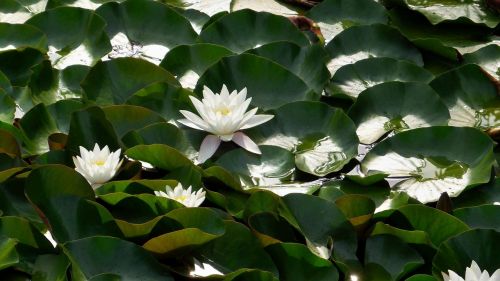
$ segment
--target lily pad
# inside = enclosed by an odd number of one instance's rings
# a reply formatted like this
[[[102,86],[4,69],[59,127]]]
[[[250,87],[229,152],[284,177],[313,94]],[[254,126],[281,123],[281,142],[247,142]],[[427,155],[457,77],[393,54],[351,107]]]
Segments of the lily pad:
[[[304,80],[312,90],[313,88],[316,93],[321,94],[325,85],[330,77],[329,72],[325,65],[328,60],[328,56],[320,45],[314,45],[302,47],[291,42],[273,42],[248,51],[250,53],[270,59],[285,67]]]
[[[2,110],[0,113],[0,121],[3,122],[8,123],[12,123],[14,119],[16,108],[16,104],[15,102],[10,95],[7,94],[4,90],[0,88],[0,108],[1,106]]]
[[[257,12],[246,9],[230,13],[206,27],[200,34],[200,38],[203,42],[221,45],[236,53],[240,53],[263,45],[268,43],[280,41],[289,41],[301,46],[305,46],[309,44],[308,40],[305,35],[301,32],[286,18],[265,12]],[[247,35],[252,34],[252,36]]]
[[[250,54],[242,54],[236,56],[224,57],[205,71],[198,81],[195,90],[196,93],[201,93],[204,86],[206,86],[215,92],[219,92],[223,85],[226,85],[230,91],[246,88],[248,92],[247,96],[252,98],[252,104],[265,110],[278,107],[287,103],[300,100],[315,100],[319,97],[304,81],[289,70],[282,66],[268,59],[258,56]]]
[[[287,150],[279,147],[271,146],[261,146],[262,155],[257,155],[250,153],[243,149],[238,149],[232,150],[224,154],[217,160],[216,164],[221,166],[231,172],[237,175],[244,186],[248,187],[261,186],[269,186],[280,185],[282,181],[286,181],[290,179],[295,171],[294,156]]]
[[[485,1],[477,0],[458,1],[436,0],[429,1],[423,0],[393,0],[393,2],[406,5],[410,9],[417,11],[421,13],[428,18],[431,23],[436,24],[445,21],[451,21],[461,19],[467,19],[475,23],[484,24],[493,29],[500,21],[498,14],[488,8]]]
[[[165,57],[161,63],[160,66],[171,72],[171,73],[175,75],[183,87],[194,89],[199,78],[210,66],[218,61],[223,57],[235,54],[223,46],[205,43],[200,43],[198,44],[177,46],[170,51]]]
[[[361,164],[361,170],[364,174],[385,173],[395,177],[404,177],[393,188],[404,192],[423,203],[433,202],[437,201],[443,192],[447,192],[450,197],[457,197],[466,187],[488,182],[490,178],[491,167],[494,160],[492,152],[492,141],[487,135],[474,128],[442,127],[436,126],[435,127],[421,128],[402,132],[377,144],[366,156]]]
[[[133,130],[140,129],[148,125],[159,122],[166,122],[158,113],[142,107],[130,105],[114,105],[112,106],[103,107],[104,114],[106,115],[106,119],[110,121],[118,135],[120,137]]]
[[[102,274],[113,274],[117,279],[110,279],[112,280],[133,281],[139,278],[143,281],[155,281],[159,280],[172,281],[174,280],[166,270],[148,253],[142,248],[136,244],[113,237],[97,236],[87,238],[69,242],[64,245],[63,250],[68,256],[71,262],[73,275],[88,279],[96,277]],[[109,277],[99,280],[110,280]]]
[[[15,0],[6,0],[1,2],[0,3],[0,22],[15,24],[19,24],[23,23],[32,16],[32,12]]]
[[[0,51],[10,50],[15,49],[23,49],[28,47],[42,51],[40,52],[45,52],[48,50],[47,41],[47,36],[39,29],[30,25],[24,24],[12,24],[0,22]]]
[[[106,24],[104,20],[93,12],[85,9],[70,7],[62,7],[48,10],[36,15],[29,19],[26,23],[35,26],[47,34],[49,49],[48,55],[56,69],[63,69],[70,65],[78,64],[90,66],[94,64],[110,51],[111,47],[109,43],[109,39],[105,34],[104,29]]]
[[[472,228],[491,229],[498,231],[500,231],[500,206],[496,205],[482,205],[480,206],[464,208],[457,209],[453,211],[453,215],[457,217],[466,223]]]
[[[380,58],[372,58],[364,59],[348,65],[343,66],[335,72],[328,87],[324,90],[331,95],[348,96],[353,99],[356,99],[362,91],[381,83],[393,81],[412,82],[417,82],[428,83],[434,78],[432,74],[423,68],[410,62],[389,58],[382,57]]]
[[[40,154],[49,150],[48,137],[52,134],[58,132],[57,125],[44,104],[39,104],[34,107],[28,112],[24,115],[20,122],[21,131],[22,131],[29,141],[30,142],[25,143],[25,147],[29,153],[34,154]]]
[[[275,116],[272,120],[252,130],[256,136],[255,140],[261,145],[272,145],[281,147],[290,151],[295,155],[295,165],[301,170],[320,177],[339,170],[353,158],[357,153],[358,139],[355,133],[355,124],[339,109],[333,108],[323,103],[315,102],[294,102],[285,105],[271,112]]]
[[[320,28],[326,43],[330,42],[334,37],[344,30],[354,25],[366,25],[378,23],[386,24],[388,20],[386,11],[382,5],[375,1],[371,0],[352,1],[346,0],[324,0],[316,5],[310,10],[307,12],[306,16],[316,22]]]
[[[436,91],[449,108],[451,117],[449,125],[454,126],[460,126],[475,127],[484,130],[500,126],[500,99],[499,90],[496,84],[479,66],[473,64],[469,64],[454,69],[439,76],[433,80],[430,84]]]
[[[104,62],[99,62],[92,68],[87,76],[82,82],[82,87],[84,90],[86,98],[102,105],[119,104],[124,103],[133,94],[139,90],[151,84],[159,82],[166,82],[173,85],[178,85],[178,83],[172,75],[164,69],[146,61],[132,58],[118,58],[113,60]]]
[[[326,47],[327,52],[330,54],[331,60],[327,65],[329,70],[333,74],[341,67],[345,65],[354,63],[360,60],[373,57],[388,57],[412,62],[423,67],[423,61],[420,52],[414,47],[410,41],[400,34],[398,30],[388,26],[380,24],[372,24],[374,25],[357,26],[353,26],[345,30],[336,36]]]
[[[357,126],[357,134],[361,143],[370,144],[376,141],[389,132],[399,133],[406,130],[424,127],[448,125],[449,115],[448,109],[434,90],[426,84],[411,82],[387,82],[372,87],[362,92],[359,96],[354,104],[349,111],[349,115]]]
[[[496,79],[500,81],[500,46],[495,44],[491,44],[476,51],[472,53],[466,54],[463,57],[465,63],[471,63],[478,64],[492,76]]]
[[[135,57],[144,59],[158,65],[170,49],[178,45],[195,43],[197,36],[189,21],[172,8],[159,2],[135,0],[128,0],[121,3],[111,2],[104,4],[96,10],[96,13],[103,17],[107,23],[106,31],[110,38],[113,49],[108,55],[110,59],[121,57]]]

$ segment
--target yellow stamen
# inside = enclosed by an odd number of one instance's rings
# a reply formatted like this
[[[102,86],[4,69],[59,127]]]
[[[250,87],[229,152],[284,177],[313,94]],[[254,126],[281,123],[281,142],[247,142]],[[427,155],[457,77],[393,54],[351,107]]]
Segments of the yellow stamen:
[[[230,109],[226,107],[223,107],[216,110],[217,115],[218,114],[222,114],[220,115],[226,116],[231,114],[231,110]]]
[[[103,160],[98,160],[93,163],[98,166],[103,166],[105,163],[105,161]]]

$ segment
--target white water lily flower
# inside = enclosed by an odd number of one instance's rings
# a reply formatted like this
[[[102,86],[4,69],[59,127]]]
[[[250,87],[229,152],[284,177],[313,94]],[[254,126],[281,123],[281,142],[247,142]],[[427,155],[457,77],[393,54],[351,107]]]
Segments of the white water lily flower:
[[[466,268],[465,279],[461,277],[456,273],[454,271],[448,270],[448,274],[442,273],[444,281],[500,281],[500,269],[497,269],[490,278],[489,273],[485,270],[481,272],[481,270],[475,261],[472,261],[471,266]]]
[[[232,141],[252,153],[261,154],[260,149],[250,138],[240,131],[246,129],[259,125],[268,121],[274,117],[273,115],[256,114],[258,108],[254,108],[247,112],[249,106],[252,98],[246,99],[247,90],[244,87],[240,92],[234,91],[230,93],[224,84],[220,94],[214,94],[209,88],[205,86],[203,92],[203,98],[201,101],[191,96],[190,99],[198,112],[199,116],[189,111],[183,110],[179,111],[186,119],[177,120],[187,126],[196,129],[206,131],[210,133],[203,141],[200,148],[198,159],[198,163],[203,163],[214,154],[222,141]]]
[[[111,153],[107,145],[101,150],[98,144],[96,143],[93,150],[90,151],[81,146],[79,147],[80,151],[80,156],[73,157],[73,161],[75,166],[75,170],[84,176],[94,189],[95,189],[113,178],[123,162],[120,158],[121,149]]]
[[[155,195],[168,198],[176,201],[182,204],[187,207],[196,207],[200,206],[205,199],[205,192],[202,188],[195,192],[192,192],[192,187],[190,186],[185,190],[180,183],[172,190],[171,186],[166,185],[166,192],[160,191],[154,191]]]

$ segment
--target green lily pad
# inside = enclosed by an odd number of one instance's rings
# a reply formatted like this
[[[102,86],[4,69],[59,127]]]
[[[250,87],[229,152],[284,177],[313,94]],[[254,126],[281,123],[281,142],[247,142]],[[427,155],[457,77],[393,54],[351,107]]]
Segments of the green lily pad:
[[[199,78],[209,67],[218,61],[223,57],[235,54],[223,46],[205,43],[200,43],[198,44],[177,46],[170,51],[165,57],[161,63],[160,66],[171,72],[171,73],[175,75],[183,87],[194,89]]]
[[[450,126],[475,127],[485,130],[500,126],[500,100],[499,91],[495,82],[490,79],[479,66],[471,64],[456,68],[437,77],[430,84],[441,97],[445,104],[449,107],[451,118],[449,124]]]
[[[340,210],[330,201],[310,195],[298,194],[289,194],[281,198],[282,202],[280,206],[280,215],[286,219],[289,223],[302,233],[308,242],[310,250],[314,252],[325,259],[329,259],[329,253],[333,247],[333,257],[342,263],[346,263],[357,264],[357,259],[355,255],[357,246],[356,235],[353,227]]]
[[[268,43],[280,41],[289,41],[301,46],[305,46],[309,44],[308,40],[305,35],[301,32],[288,19],[273,14],[245,9],[228,14],[219,19],[205,28],[200,34],[200,38],[203,42],[221,45],[236,53],[240,53]]]
[[[174,280],[165,268],[148,253],[142,248],[136,244],[113,237],[97,236],[87,238],[68,242],[62,248],[71,261],[73,276],[80,276],[80,278],[88,279],[97,277],[102,274],[107,274],[108,277],[100,280],[112,280],[133,281],[139,278],[143,281],[154,281],[161,280],[170,281]],[[116,277],[117,279],[109,279],[109,273]]]
[[[377,144],[366,156],[361,164],[361,171],[366,175],[382,172],[394,177],[410,177],[401,181],[394,186],[395,189],[405,192],[410,196],[424,203],[437,201],[443,192],[447,192],[450,197],[457,197],[466,187],[488,182],[490,178],[491,167],[494,160],[492,152],[492,143],[490,137],[476,129],[470,128],[446,127],[436,127],[420,128],[402,132]]]
[[[71,99],[64,99],[66,100],[61,100],[48,106],[47,105],[47,110],[57,125],[58,131],[66,134],[69,132],[71,116],[73,112],[83,109],[85,106],[83,102],[79,100]]]
[[[180,152],[173,148],[163,144],[154,144],[150,145],[138,145],[127,150],[125,154],[132,158],[136,160],[144,161],[151,164],[152,166],[169,171],[172,171],[181,168],[185,166],[193,166],[194,164]]]
[[[66,275],[70,264],[69,260],[66,256],[61,254],[62,255],[41,255],[37,257],[34,268],[33,273],[33,280],[44,281],[54,280],[55,281],[66,281],[67,279]]]
[[[388,218],[387,222],[396,227],[402,227],[408,230],[414,230],[426,232],[434,247],[438,247],[449,238],[469,230],[469,228],[465,223],[453,216],[437,209],[418,204],[411,204],[400,208]]]
[[[395,227],[385,223],[381,222],[377,222],[371,232],[370,236],[383,235],[381,234],[394,236],[405,242],[405,243],[417,245],[424,245],[434,247],[428,233],[422,230],[407,230]]]
[[[109,58],[128,57],[138,57],[154,63],[159,64],[166,54],[168,50],[178,45],[195,43],[197,36],[189,21],[172,8],[159,2],[135,0],[128,0],[121,3],[111,2],[104,4],[96,10],[96,13],[103,17],[107,23],[106,31],[110,38],[113,49],[108,55]]]
[[[463,208],[457,209],[453,211],[453,215],[457,217],[466,223],[472,228],[491,229],[498,231],[500,231],[500,206],[496,205],[480,205],[482,206]]]
[[[11,50],[0,52],[0,61],[2,62],[0,65],[0,71],[9,79],[12,86],[25,86],[29,83],[31,75],[34,73],[31,68],[42,62],[44,58],[44,54],[36,49],[30,48],[26,48],[22,50]]]
[[[500,202],[500,179],[496,177],[496,179],[488,183],[463,192],[459,197],[453,199],[453,206],[457,207],[457,208],[478,206],[486,204],[493,204],[496,202]]]
[[[372,0],[351,1],[347,0],[324,0],[316,5],[310,10],[307,12],[306,16],[316,22],[320,28],[326,43],[330,42],[337,35],[344,30],[354,25],[366,25],[378,23],[387,23],[387,13],[383,6],[377,2]]]
[[[223,235],[225,231],[225,226],[223,220],[212,210],[205,208],[182,208],[171,211],[164,216],[172,219],[181,225],[181,229],[172,232],[166,233],[149,240],[142,246],[147,250],[153,253],[164,256],[176,256],[184,254]]]
[[[323,103],[315,102],[292,102],[270,112],[275,116],[272,120],[252,130],[256,136],[255,140],[261,145],[272,145],[284,148],[295,154],[295,162],[298,169],[320,177],[339,170],[353,158],[357,153],[358,139],[355,133],[355,127],[352,121],[339,109],[333,108]]]
[[[104,29],[106,24],[104,20],[93,12],[85,9],[70,7],[62,7],[48,10],[36,15],[29,19],[26,23],[35,26],[47,34],[49,49],[48,55],[56,69],[63,69],[71,65],[77,64],[90,66],[93,65],[111,50],[109,39],[105,34]]]
[[[258,155],[250,153],[243,149],[234,149],[222,155],[215,163],[238,176],[243,185],[247,187],[264,186],[271,186],[278,185],[285,181],[289,180],[292,176],[295,170],[294,157],[288,150],[274,146],[261,146],[262,155]]]
[[[377,235],[367,239],[365,253],[365,277],[371,280],[401,280],[402,277],[424,264],[424,260],[418,253],[418,252],[399,239],[389,235]]]
[[[85,97],[101,105],[118,104],[124,103],[130,96],[139,90],[151,84],[159,82],[166,82],[175,86],[179,84],[172,75],[164,69],[144,60],[129,58],[118,58],[113,60],[104,62],[100,62],[91,68],[90,72],[82,82],[82,87],[85,93]]]
[[[465,269],[471,266],[471,262],[475,261],[482,270],[486,270],[491,274],[500,267],[500,260],[494,258],[500,247],[500,233],[493,230],[478,229],[465,232],[457,236],[451,238],[442,244],[439,249],[433,260],[433,271],[435,275],[441,275],[441,272],[447,272],[451,270],[455,272],[460,276],[465,276]]]
[[[331,60],[327,65],[329,70],[333,74],[341,67],[345,65],[354,63],[360,60],[373,57],[388,57],[412,62],[420,66],[423,65],[422,57],[419,51],[414,47],[410,41],[400,34],[398,30],[388,26],[380,24],[372,24],[374,25],[357,26],[353,26],[345,30],[336,36],[326,47],[327,52],[330,54]],[[363,38],[362,42],[359,38]]]
[[[140,129],[148,125],[159,122],[166,122],[158,113],[142,107],[130,105],[114,105],[112,106],[102,107],[107,119],[113,126],[119,137],[123,136],[130,131]]]
[[[369,58],[358,61],[353,64],[346,65],[337,70],[333,76],[330,83],[326,89],[326,92],[331,95],[344,95],[356,99],[362,91],[379,84],[392,81],[413,82],[417,82],[428,83],[434,78],[432,74],[423,68],[418,66],[413,63],[406,61],[398,60],[391,58],[379,57],[381,58]]]
[[[0,237],[0,270],[13,266],[19,263],[19,256],[15,248],[16,244],[17,246],[17,241],[14,239],[6,237]]]
[[[270,272],[275,276],[279,276],[278,270],[270,257],[264,250],[255,236],[253,236],[249,229],[242,224],[232,221],[226,220],[224,223],[227,231],[220,237],[212,241],[205,245],[200,249],[196,250],[194,254],[200,256],[200,261],[208,260],[211,265],[223,273],[229,273],[243,268],[252,269],[257,269]]]
[[[300,100],[314,100],[319,97],[313,90],[308,87],[306,83],[292,72],[284,67],[272,61],[262,57],[250,54],[242,54],[235,56],[225,57],[207,69],[198,81],[195,90],[196,93],[201,93],[203,86],[206,86],[215,92],[219,92],[223,85],[226,85],[230,91],[247,88],[248,92],[247,96],[252,98],[252,104],[265,110],[278,107],[287,103]]]
[[[84,177],[73,169],[60,165],[47,165],[33,170],[28,177],[26,184],[26,193],[30,201],[36,206],[40,216],[42,217],[56,240],[61,243],[90,236],[101,235],[121,236],[118,228],[111,214],[101,205],[93,201],[95,198],[94,192]]]
[[[169,123],[162,122],[148,125],[136,130],[131,131],[124,135],[122,139],[123,142],[126,147],[130,148],[134,146],[142,144],[146,145],[153,144],[164,144],[174,148],[183,153],[187,157],[192,160],[196,159],[198,151],[190,143],[184,131]]]
[[[372,87],[362,92],[359,96],[354,104],[349,111],[349,115],[357,127],[357,134],[361,143],[368,144],[373,143],[389,132],[399,133],[406,130],[424,127],[447,125],[449,118],[448,108],[441,100],[439,96],[431,87],[426,84],[413,82],[387,82]]]
[[[287,281],[315,280],[320,281],[335,281],[339,280],[339,275],[337,270],[333,264],[329,261],[316,256],[312,253],[303,244],[287,243],[278,243],[266,247],[266,251],[270,254],[278,268],[280,280]]]
[[[316,93],[321,94],[325,85],[330,77],[330,73],[324,64],[328,61],[328,56],[322,47],[318,45],[304,46],[302,47],[291,42],[285,42],[283,41],[270,43],[248,51],[247,52],[270,59],[283,66],[304,80],[312,90],[313,88]]]
[[[5,91],[6,93],[11,94],[13,91],[12,86],[8,78],[4,73],[0,71],[0,89]]]
[[[303,14],[303,9],[300,9],[299,7],[288,4],[286,1],[264,0],[255,1],[237,0],[233,0],[230,7],[232,12],[240,10],[248,9],[259,12],[266,12],[285,17],[290,16],[295,16],[302,12]]]
[[[495,44],[491,44],[476,51],[472,53],[466,54],[463,57],[465,63],[471,63],[478,64],[492,76],[496,79],[500,81],[500,46]]]
[[[1,2],[0,3],[0,22],[16,24],[20,24],[23,23],[32,16],[32,12],[15,0],[6,0]]]
[[[426,16],[433,25],[445,21],[452,21],[465,18],[475,23],[484,24],[493,29],[500,21],[498,14],[488,8],[485,1],[476,0],[458,1],[436,0],[429,1],[421,0],[391,0],[394,2],[405,5],[411,9],[419,12]]]
[[[29,153],[34,154],[40,154],[48,151],[49,149],[48,137],[52,134],[58,132],[57,125],[44,104],[39,104],[34,107],[28,112],[24,115],[20,122],[20,126],[21,130],[30,142],[25,143],[25,148]]]
[[[15,49],[23,49],[27,47],[40,50],[42,52],[47,52],[48,48],[47,43],[47,36],[39,29],[33,26],[25,24],[12,24],[0,22],[0,51],[10,50]]]
[[[16,108],[16,104],[12,97],[7,94],[4,90],[0,88],[0,108],[1,106],[2,110],[0,113],[0,121],[3,122],[8,123],[12,123],[14,119]]]

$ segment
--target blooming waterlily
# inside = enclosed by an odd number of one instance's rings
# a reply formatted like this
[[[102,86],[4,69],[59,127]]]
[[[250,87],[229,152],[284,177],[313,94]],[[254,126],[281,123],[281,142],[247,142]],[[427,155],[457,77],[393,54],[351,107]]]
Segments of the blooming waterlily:
[[[246,87],[239,92],[235,91],[230,93],[224,84],[220,94],[214,94],[209,88],[205,86],[203,92],[203,97],[201,101],[194,97],[190,96],[191,101],[198,112],[199,116],[189,111],[183,110],[179,111],[186,119],[177,120],[182,124],[195,129],[206,131],[210,133],[203,141],[200,148],[198,159],[198,163],[203,163],[214,154],[222,141],[232,141],[247,150],[253,153],[260,154],[261,152],[257,145],[246,135],[239,131],[259,125],[268,121],[273,118],[273,115],[256,114],[258,108],[254,108],[247,112],[249,106],[252,98],[246,98],[247,92]]]
[[[187,207],[196,207],[200,206],[205,199],[205,192],[201,189],[195,192],[192,192],[192,187],[190,186],[185,190],[180,183],[173,189],[167,185],[165,188],[167,192],[159,191],[155,191],[155,195],[168,198],[176,201],[182,204]]]
[[[95,144],[94,149],[90,151],[81,146],[79,147],[80,151],[80,156],[73,157],[73,161],[75,166],[75,170],[84,176],[94,189],[95,189],[113,178],[123,162],[120,158],[121,149],[111,153],[107,145],[101,150],[98,144]]]
[[[460,277],[458,274],[453,271],[449,270],[448,274],[442,273],[444,281],[500,281],[500,269],[497,269],[490,277],[489,273],[485,270],[481,272],[481,270],[475,261],[472,261],[471,266],[466,268],[465,278]]]

